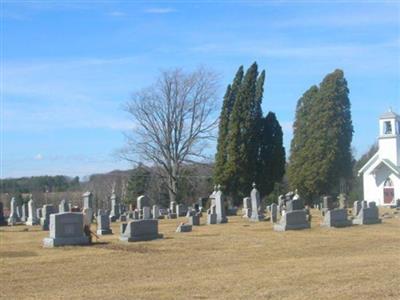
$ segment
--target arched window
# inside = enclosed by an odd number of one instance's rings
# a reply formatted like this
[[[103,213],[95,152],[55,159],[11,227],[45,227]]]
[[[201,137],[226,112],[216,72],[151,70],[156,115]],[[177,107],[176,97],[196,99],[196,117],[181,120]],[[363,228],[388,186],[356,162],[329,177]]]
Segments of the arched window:
[[[392,180],[389,178],[387,178],[384,183],[384,187],[392,187],[393,185]]]

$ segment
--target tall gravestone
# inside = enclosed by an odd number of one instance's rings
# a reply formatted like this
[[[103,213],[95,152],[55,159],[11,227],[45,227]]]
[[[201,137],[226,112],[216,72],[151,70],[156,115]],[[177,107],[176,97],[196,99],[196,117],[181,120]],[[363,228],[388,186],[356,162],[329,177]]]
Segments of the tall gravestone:
[[[251,205],[252,209],[251,210],[251,216],[250,220],[253,221],[260,221],[264,220],[265,216],[264,216],[260,198],[260,195],[257,189],[256,190],[256,185],[257,184],[253,183],[253,188],[251,192]]]
[[[216,194],[215,195],[215,204],[217,219],[217,224],[226,223],[228,222],[228,220],[226,216],[225,207],[225,198],[221,190],[221,188],[222,187],[218,186],[218,190]]]
[[[153,205],[152,210],[152,215],[153,219],[159,219],[160,217],[160,211],[158,206],[157,205]]]
[[[15,225],[19,220],[17,213],[17,206],[15,198],[14,197],[11,199],[10,206],[10,214],[8,220],[8,225]]]
[[[28,215],[28,207],[26,203],[23,203],[21,207],[21,222],[25,223],[27,221]]]
[[[213,205],[215,205],[215,198],[218,190],[218,186],[216,185],[214,185],[214,189],[212,193],[211,193],[209,197],[210,201],[210,208]]]
[[[272,203],[270,207],[270,211],[271,217],[270,219],[271,223],[276,223],[277,221],[278,208],[277,204],[273,203]]]
[[[113,222],[114,222],[119,219],[120,215],[120,208],[116,194],[114,189],[113,188],[112,192],[110,200],[111,200],[111,204],[110,221]]]
[[[50,233],[49,237],[43,240],[43,247],[52,247],[72,245],[84,245],[89,244],[89,238],[85,234],[83,230],[83,217],[82,213],[73,213],[69,212],[65,213],[50,214]]]
[[[0,226],[5,226],[7,225],[7,221],[5,220],[4,213],[3,203],[1,201],[0,204]]]
[[[43,206],[42,211],[42,217],[40,220],[40,225],[42,226],[42,230],[46,230],[45,231],[49,230],[50,216],[50,215],[55,213],[55,210],[53,205],[51,205],[47,204]]]
[[[28,203],[28,218],[26,224],[30,226],[37,225],[39,224],[39,221],[36,214],[36,207],[34,201],[31,196],[31,198]]]
[[[246,218],[250,218],[251,216],[251,199],[250,197],[246,197],[244,198],[243,199],[243,206],[242,210],[243,216],[241,217]]]
[[[87,220],[90,220],[90,223],[93,219],[94,215],[93,198],[93,195],[89,190],[82,195],[83,199],[83,211],[85,211],[85,213]]]
[[[59,213],[68,212],[69,212],[69,206],[65,199],[62,199],[59,205]]]
[[[356,217],[361,209],[361,201],[357,200],[353,203],[353,208],[352,213],[353,217]]]
[[[97,234],[100,235],[112,234],[112,230],[110,228],[110,219],[109,214],[103,211],[99,211],[98,215],[97,216]]]

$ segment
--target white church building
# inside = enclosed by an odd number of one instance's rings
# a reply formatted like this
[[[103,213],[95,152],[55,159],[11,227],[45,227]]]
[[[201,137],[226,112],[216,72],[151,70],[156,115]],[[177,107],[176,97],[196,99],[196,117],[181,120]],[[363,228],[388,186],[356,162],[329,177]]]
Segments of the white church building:
[[[363,175],[363,184],[364,200],[367,200],[368,202],[375,201],[377,205],[391,205],[395,204],[396,199],[400,199],[400,116],[390,110],[379,117],[379,135],[378,144],[379,148],[377,152],[359,171],[359,176]]]

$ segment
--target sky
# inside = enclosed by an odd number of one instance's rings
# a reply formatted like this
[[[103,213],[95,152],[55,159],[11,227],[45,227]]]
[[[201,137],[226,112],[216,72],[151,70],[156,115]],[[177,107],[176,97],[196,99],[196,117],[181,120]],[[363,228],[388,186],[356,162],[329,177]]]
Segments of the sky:
[[[289,154],[296,102],[310,86],[320,83],[325,75],[339,68],[343,70],[349,86],[354,130],[353,145],[355,156],[359,157],[377,140],[379,115],[391,108],[400,114],[400,1],[131,1],[12,1],[2,0],[1,5],[1,178],[44,175],[86,176],[95,173],[132,168],[130,164],[119,159],[115,154],[124,144],[124,133],[132,129],[134,124],[122,108],[134,92],[151,85],[161,71],[179,67],[189,72],[199,66],[211,67],[220,77],[220,108],[227,83],[231,82],[240,64],[247,68],[255,61],[267,72],[262,110],[275,112],[283,128],[285,148]],[[215,144],[211,144],[206,152],[212,157],[215,152]]]

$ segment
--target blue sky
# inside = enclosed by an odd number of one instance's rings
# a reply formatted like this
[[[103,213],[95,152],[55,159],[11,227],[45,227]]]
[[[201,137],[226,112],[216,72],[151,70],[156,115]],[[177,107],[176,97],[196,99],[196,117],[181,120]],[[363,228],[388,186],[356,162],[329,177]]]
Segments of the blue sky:
[[[1,114],[2,136],[0,177],[10,177],[64,174],[74,176],[83,176],[93,173],[129,168],[130,164],[118,160],[113,153],[124,145],[123,132],[132,128],[133,124],[121,108],[133,92],[149,85],[161,70],[178,67],[190,70],[200,65],[212,67],[221,77],[221,99],[227,85],[232,79],[239,65],[247,67],[255,60],[267,75],[263,104],[263,112],[274,111],[283,127],[285,144],[289,151],[296,101],[311,85],[320,83],[325,75],[337,68],[343,69],[349,85],[354,129],[353,145],[357,157],[366,151],[378,136],[377,117],[390,107],[400,113],[400,1],[337,1],[329,3],[321,1],[209,1],[201,3],[196,1],[120,1],[33,1],[2,1],[2,46],[1,67],[2,75]],[[215,144],[207,150],[210,155],[215,152]]]

